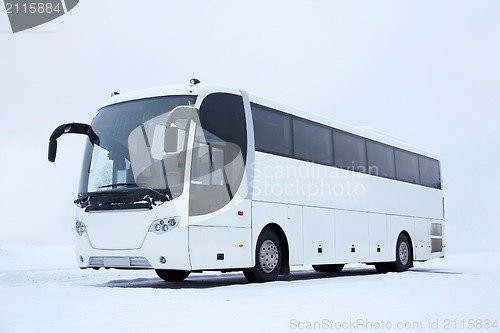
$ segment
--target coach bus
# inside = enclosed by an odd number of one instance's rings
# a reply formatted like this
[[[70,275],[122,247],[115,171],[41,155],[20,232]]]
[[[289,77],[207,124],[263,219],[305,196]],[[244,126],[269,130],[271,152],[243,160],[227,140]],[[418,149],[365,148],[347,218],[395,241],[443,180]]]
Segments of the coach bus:
[[[378,272],[402,272],[412,267],[414,262],[445,256],[444,207],[439,158],[386,137],[281,105],[236,89],[206,85],[193,78],[190,84],[157,88],[123,94],[116,93],[100,108],[90,124],[70,123],[56,127],[49,140],[49,161],[55,162],[58,138],[66,132],[87,135],[78,194],[75,228],[77,262],[81,268],[154,269],[159,277],[167,281],[183,281],[191,272],[214,271],[242,271],[250,282],[274,281],[281,274],[289,274],[291,266],[308,265],[321,272],[340,272],[346,263],[374,264]]]

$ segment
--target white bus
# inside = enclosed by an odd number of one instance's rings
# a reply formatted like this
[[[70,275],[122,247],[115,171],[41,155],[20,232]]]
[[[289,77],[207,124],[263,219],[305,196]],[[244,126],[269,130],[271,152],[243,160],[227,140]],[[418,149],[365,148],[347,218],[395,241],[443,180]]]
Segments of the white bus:
[[[115,93],[96,114],[90,125],[74,123],[61,125],[53,132],[49,142],[49,161],[55,161],[58,137],[65,133],[79,133],[87,136],[78,195],[75,228],[77,262],[81,268],[154,269],[159,277],[167,281],[182,281],[192,272],[211,271],[242,271],[250,282],[274,281],[280,274],[289,274],[291,265],[312,265],[316,271],[339,272],[346,263],[372,263],[379,272],[406,271],[416,262],[444,256],[444,202],[441,186],[440,164],[437,157],[381,136],[300,111],[230,88],[204,85],[194,78],[189,85],[170,86],[123,94]]]

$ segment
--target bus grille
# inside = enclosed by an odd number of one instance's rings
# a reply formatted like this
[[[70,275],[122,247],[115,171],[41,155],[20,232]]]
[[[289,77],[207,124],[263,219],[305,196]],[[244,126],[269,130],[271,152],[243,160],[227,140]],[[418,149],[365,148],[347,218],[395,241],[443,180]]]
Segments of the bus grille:
[[[150,264],[146,258],[142,257],[116,257],[100,256],[96,257],[89,257],[89,267],[105,267],[114,268],[112,267],[120,268],[125,267],[152,268],[151,264]]]

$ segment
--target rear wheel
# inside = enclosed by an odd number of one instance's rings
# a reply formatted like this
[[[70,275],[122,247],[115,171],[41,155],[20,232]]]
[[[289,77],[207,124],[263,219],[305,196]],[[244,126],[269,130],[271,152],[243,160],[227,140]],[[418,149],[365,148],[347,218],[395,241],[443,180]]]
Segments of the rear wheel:
[[[162,279],[166,281],[173,282],[179,282],[184,280],[188,277],[190,273],[189,271],[175,270],[170,270],[158,269],[156,270],[155,270],[157,275]]]
[[[413,266],[413,257],[411,244],[408,238],[405,234],[400,234],[397,244],[396,249],[396,261],[392,265],[393,271],[397,272],[401,272],[406,271]]]
[[[374,264],[378,273],[397,272],[401,272],[406,271],[413,266],[413,256],[411,244],[407,236],[403,233],[399,235],[396,247],[396,260],[393,262],[386,262]]]
[[[391,264],[393,263],[378,263],[374,265],[378,273],[384,274],[387,273],[392,270],[391,268]]]
[[[318,272],[322,272],[339,273],[343,269],[344,265],[345,264],[327,264],[325,265],[312,265],[313,269]]]
[[[243,270],[244,275],[249,282],[256,282],[258,283],[272,281],[276,280],[279,274],[281,267],[283,258],[282,257],[281,242],[275,233],[269,229],[264,229],[258,239],[255,254],[255,267]]]

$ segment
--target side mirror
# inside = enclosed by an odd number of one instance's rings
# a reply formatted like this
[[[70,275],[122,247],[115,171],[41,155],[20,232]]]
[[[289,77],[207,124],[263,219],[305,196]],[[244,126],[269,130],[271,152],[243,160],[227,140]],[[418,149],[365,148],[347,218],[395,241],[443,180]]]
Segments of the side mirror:
[[[56,157],[57,147],[57,139],[64,134],[71,133],[87,135],[89,138],[92,144],[99,143],[99,138],[93,130],[90,125],[86,124],[76,123],[71,123],[67,124],[64,124],[57,127],[50,136],[49,141],[48,159],[50,162],[54,162]]]
[[[179,132],[178,128],[174,127],[169,127],[165,129],[164,140],[164,149],[166,153],[172,153],[177,152],[178,142],[178,138]]]
[[[53,141],[49,141],[48,154],[48,160],[51,162],[55,162],[57,149],[57,140],[51,140]]]

